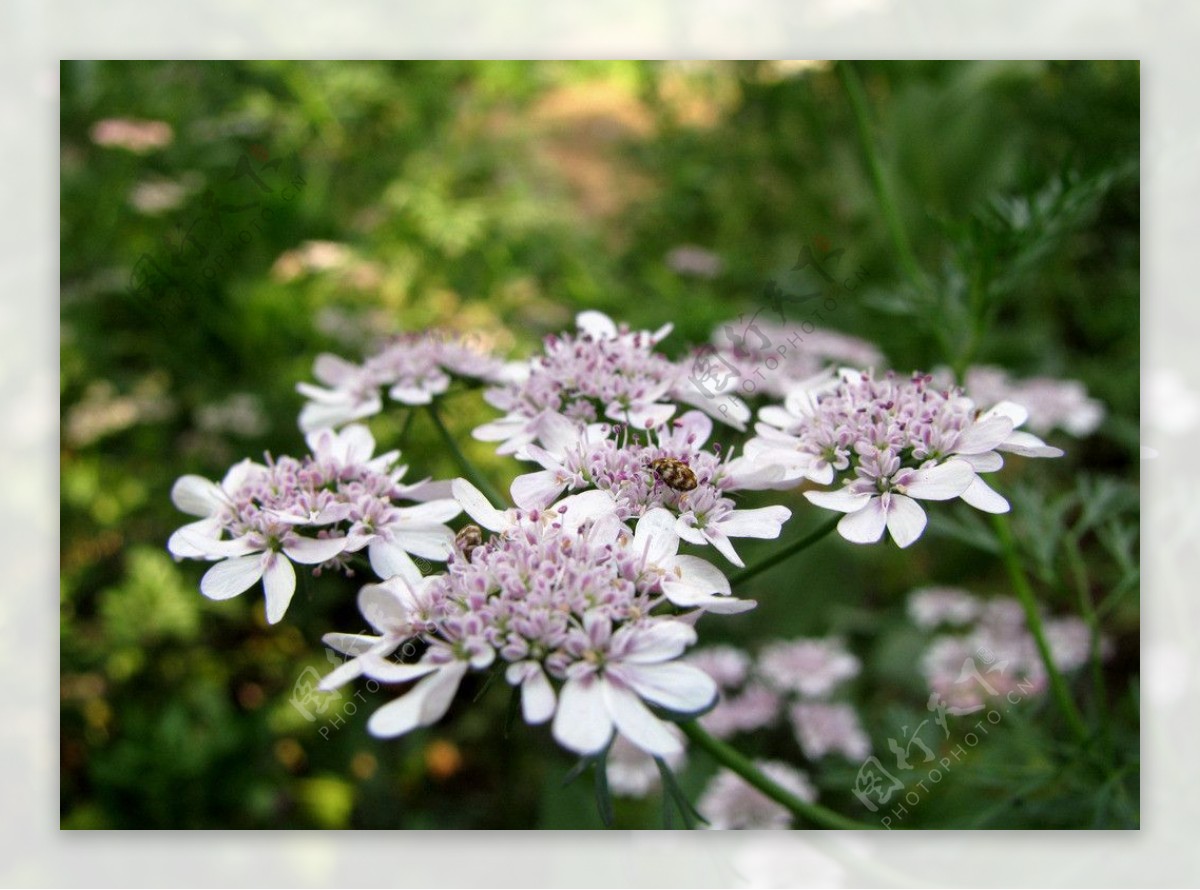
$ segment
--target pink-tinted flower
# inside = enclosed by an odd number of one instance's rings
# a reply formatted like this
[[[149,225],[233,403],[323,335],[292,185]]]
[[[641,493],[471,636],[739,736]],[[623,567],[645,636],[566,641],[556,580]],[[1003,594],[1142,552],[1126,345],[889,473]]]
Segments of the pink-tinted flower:
[[[709,828],[714,830],[757,829],[783,830],[790,827],[792,816],[789,810],[753,787],[732,771],[722,769],[710,781],[697,802],[697,808],[709,822]],[[756,767],[776,783],[807,802],[816,802],[817,792],[805,774],[782,762],[760,760],[755,762]]]
[[[839,754],[851,761],[860,762],[870,755],[871,743],[862,727],[856,710],[851,705],[844,703],[812,702],[798,702],[789,709],[789,718],[798,743],[807,758],[811,760],[820,759],[832,753]]]
[[[828,696],[838,685],[857,676],[861,668],[861,662],[845,648],[844,643],[838,638],[800,639],[772,643],[763,649],[757,661],[757,672],[776,689],[816,698]]]

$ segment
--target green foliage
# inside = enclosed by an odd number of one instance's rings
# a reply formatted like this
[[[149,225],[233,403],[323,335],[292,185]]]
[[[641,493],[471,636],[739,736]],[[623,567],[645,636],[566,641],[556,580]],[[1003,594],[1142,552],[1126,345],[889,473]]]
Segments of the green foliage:
[[[306,717],[291,702],[304,670],[327,671],[321,634],[358,627],[354,580],[302,577],[286,623],[267,629],[257,595],[212,604],[197,591],[204,565],[172,562],[164,543],[185,518],[170,505],[171,483],[185,472],[216,478],[241,457],[301,452],[296,385],[323,349],[359,359],[379,334],[434,325],[486,333],[503,353],[524,355],[583,308],[599,308],[638,327],[677,326],[668,350],[707,340],[715,323],[760,309],[768,280],[799,289],[792,267],[801,247],[818,237],[843,250],[839,269],[862,269],[863,285],[824,324],[877,342],[897,370],[982,363],[1081,380],[1110,410],[1104,428],[1086,440],[1049,437],[1069,453],[1063,460],[1006,469],[1000,478],[1027,573],[1049,613],[1077,613],[1112,641],[1113,653],[1069,678],[1095,741],[1075,746],[1049,698],[1025,701],[914,812],[905,828],[1124,828],[1138,825],[1138,65],[1124,62],[864,63],[858,66],[876,152],[921,275],[906,274],[879,208],[845,91],[830,65],[791,70],[774,63],[272,62],[63,62],[62,71],[61,815],[63,828],[600,828],[591,777],[562,787],[572,762],[543,728],[505,727],[509,690],[472,676],[444,723],[400,740],[379,743],[365,732],[366,716],[390,694],[349,688]],[[1011,595],[993,527],[975,510],[930,509],[931,531],[907,552],[829,540],[754,578],[743,592],[761,605],[738,620],[703,625],[702,640],[750,646],[777,637],[841,633],[866,664],[852,691],[876,747],[928,716],[916,664],[925,641],[904,617],[904,596],[918,584],[961,584],[982,595]],[[866,816],[851,794],[857,765],[835,759],[808,766],[782,726],[749,739],[743,753],[803,764],[832,810]],[[371,424],[388,448],[401,436],[412,478],[460,473],[427,414],[393,411]],[[439,416],[496,486],[507,483],[505,464],[467,434],[494,413],[465,388],[446,398]],[[171,143],[143,154],[95,143],[91,128],[114,116],[167,122]],[[181,280],[186,293],[155,303],[130,296],[131,273],[144,256]],[[685,814],[713,767],[700,751],[672,779],[667,808]],[[825,520],[794,492],[784,540],[745,547],[751,565]],[[664,257],[688,243],[712,251],[723,263],[711,279],[676,273]],[[611,800],[614,827],[660,827],[664,801]],[[239,159],[280,164],[263,175],[270,192],[238,173]],[[190,232],[207,254],[176,265]]]

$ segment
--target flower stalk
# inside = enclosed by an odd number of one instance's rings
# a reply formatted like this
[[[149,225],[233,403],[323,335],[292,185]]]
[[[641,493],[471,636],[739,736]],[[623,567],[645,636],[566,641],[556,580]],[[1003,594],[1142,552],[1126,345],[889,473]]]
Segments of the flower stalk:
[[[717,762],[734,772],[758,790],[786,808],[799,818],[824,828],[848,830],[876,830],[877,826],[862,823],[841,815],[818,804],[808,802],[776,783],[755,766],[753,762],[729,745],[713,737],[694,720],[678,724],[680,728],[694,745],[704,751]]]

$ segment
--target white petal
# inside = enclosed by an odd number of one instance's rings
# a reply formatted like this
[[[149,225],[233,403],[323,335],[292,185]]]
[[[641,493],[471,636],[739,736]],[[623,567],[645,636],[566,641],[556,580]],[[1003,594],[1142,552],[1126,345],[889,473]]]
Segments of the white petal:
[[[517,506],[525,510],[543,509],[560,496],[567,486],[565,475],[560,470],[548,469],[518,476],[513,482],[510,489],[513,499]]]
[[[692,627],[673,620],[664,620],[649,626],[630,626],[617,632],[618,636],[633,639],[624,653],[623,662],[636,663],[658,663],[678,657],[684,650],[696,640],[696,632]]]
[[[191,558],[195,559],[214,558],[219,554],[209,555],[209,547],[219,541],[222,528],[219,518],[214,517],[185,525],[172,534],[168,541],[167,548],[172,555],[178,558]]]
[[[696,599],[689,603],[676,603],[682,606],[714,614],[739,614],[751,610],[756,607],[757,601],[742,599],[730,596],[721,596],[711,595],[706,597]]]
[[[708,542],[732,563],[739,568],[744,567],[744,562],[736,552],[729,538],[718,525],[712,525],[703,530],[704,540]]]
[[[527,724],[536,725],[546,722],[554,713],[556,701],[554,691],[542,667],[534,662],[524,662],[510,665],[506,672],[506,677],[511,684],[521,686],[522,714]]]
[[[265,560],[264,583],[266,598],[266,617],[269,624],[276,624],[282,619],[293,596],[296,585],[295,571],[290,561],[284,555],[277,553],[270,553]]]
[[[583,431],[578,423],[556,412],[547,411],[537,420],[536,429],[538,438],[545,447],[544,455],[552,457],[560,457],[568,450],[579,444],[583,435]],[[534,450],[543,451],[535,446],[529,446],[530,455],[544,467],[549,468],[545,460],[534,456]]]
[[[561,690],[557,709],[552,726],[552,735],[561,745],[579,754],[594,754],[604,749],[612,738],[613,724],[607,710],[600,683],[595,674],[568,680]]]
[[[452,497],[447,499],[431,500],[417,506],[400,508],[399,512],[406,520],[422,524],[447,522],[459,516],[462,512],[462,505]]]
[[[615,502],[609,493],[598,490],[591,490],[567,497],[551,508],[557,511],[562,508],[566,508],[562,515],[563,527],[567,529],[577,529],[587,522],[597,520],[601,517],[615,513]]]
[[[985,512],[996,514],[1007,513],[1011,509],[1008,501],[989,486],[981,479],[977,477],[961,496],[962,500],[972,506]]]
[[[314,362],[313,371],[315,379],[328,386],[336,386],[344,381],[351,380],[363,371],[361,367],[339,356],[329,353],[319,353]]]
[[[1014,453],[1029,457],[1062,457],[1065,452],[1058,448],[1046,445],[1042,440],[1031,434],[1023,432],[1013,432],[1004,442],[997,446],[997,450]]]
[[[671,434],[673,438],[685,440],[689,437],[694,437],[693,446],[698,449],[704,445],[712,434],[713,426],[712,418],[702,412],[693,410],[687,412],[678,418],[672,425]]]
[[[326,633],[322,638],[322,643],[335,651],[348,656],[357,656],[369,650],[381,641],[382,637],[364,634],[352,634],[336,632]]]
[[[363,672],[363,664],[361,659],[353,658],[344,662],[322,678],[318,685],[318,689],[325,692],[332,691],[361,676]]]
[[[619,666],[620,677],[646,700],[678,713],[693,713],[707,708],[717,696],[717,688],[714,680],[702,670],[692,665],[677,661],[654,665],[635,665],[626,663]]]
[[[618,730],[634,745],[656,756],[669,756],[682,752],[682,745],[678,738],[671,733],[664,722],[652,714],[634,692],[607,681],[601,681],[601,687],[607,708]]]
[[[722,532],[733,537],[745,537],[767,539],[773,539],[779,536],[782,524],[790,518],[791,512],[788,508],[780,506],[772,506],[755,509],[744,510],[737,509],[728,514],[719,524]]]
[[[671,599],[671,595],[667,590],[668,584],[676,588],[681,588],[709,594],[729,594],[731,590],[728,578],[720,569],[703,559],[689,555],[675,557],[671,568],[680,570],[667,575],[663,582],[664,593]]]
[[[505,514],[490,504],[482,493],[473,484],[462,478],[456,478],[452,483],[452,489],[454,497],[467,513],[481,526],[490,531],[499,532],[504,530],[511,524]]]
[[[222,489],[211,481],[196,475],[186,475],[179,478],[174,484],[171,491],[172,502],[180,510],[191,515],[207,517],[218,511],[228,501]]]
[[[360,613],[372,627],[384,634],[402,630],[407,626],[410,608],[413,603],[414,596],[408,582],[401,577],[394,577],[382,584],[369,584],[360,589],[357,598],[357,603]]]
[[[282,550],[294,561],[304,564],[319,564],[327,561],[341,553],[346,549],[347,539],[343,537],[318,539],[295,536],[287,539]]]
[[[655,429],[666,423],[675,414],[676,406],[668,403],[642,403],[624,407],[617,402],[612,402],[606,408],[606,416],[613,421],[627,424],[632,427],[639,429]]]
[[[679,538],[675,531],[676,519],[669,511],[663,508],[653,508],[638,519],[633,538],[634,553],[640,558],[644,558],[646,567],[655,567],[664,566],[666,562],[678,552]]]
[[[406,551],[399,545],[383,540],[376,540],[368,546],[368,556],[372,569],[379,577],[386,580],[397,576],[412,585],[420,583],[421,572]]]
[[[966,462],[978,473],[995,472],[1003,467],[1004,461],[1001,455],[994,451],[989,451],[978,454],[970,455],[958,455],[954,458]]]
[[[419,682],[413,691],[417,692],[420,687],[425,686],[420,716],[422,726],[428,726],[440,719],[449,708],[463,678],[468,671],[467,662],[455,661],[443,667],[433,675]]]
[[[248,459],[244,459],[230,468],[222,479],[221,486],[224,492],[229,493],[235,492],[250,481],[255,475],[266,472],[266,467]]]
[[[410,663],[398,663],[376,654],[364,654],[360,659],[363,665],[363,673],[367,676],[385,683],[403,683],[429,675],[440,670],[442,666],[428,662]]]
[[[995,416],[987,419],[981,419],[976,421],[961,434],[955,448],[956,452],[966,454],[979,453],[992,450],[1000,443],[1004,441],[1013,431],[1013,423],[1009,418],[1001,416]]]
[[[576,317],[576,325],[579,330],[589,334],[596,339],[608,339],[615,338],[618,333],[617,326],[610,317],[596,310],[588,310],[579,313]]]
[[[264,556],[260,553],[226,559],[212,566],[202,578],[200,587],[202,594],[211,599],[222,600],[234,597],[248,589],[261,579],[264,569]]]
[[[431,404],[433,394],[433,387],[427,388],[397,384],[389,388],[388,393],[390,398],[402,404],[413,406]]]
[[[855,513],[862,509],[872,498],[872,494],[852,492],[848,487],[832,491],[816,491],[804,492],[804,496],[812,503],[820,507],[847,513]]]
[[[454,532],[445,525],[418,525],[410,527],[402,526],[396,529],[397,544],[410,553],[429,560],[446,561],[454,548]]]
[[[879,496],[869,498],[867,504],[856,512],[848,513],[838,524],[838,531],[845,539],[855,543],[865,544],[877,542],[882,536],[886,526],[887,518]]]
[[[375,448],[375,441],[368,428],[361,424],[352,424],[344,428],[338,436],[338,441],[341,459],[344,464],[352,466],[365,463],[370,460]]]
[[[926,500],[948,500],[960,496],[975,478],[975,471],[966,461],[951,459],[944,463],[930,468],[915,471],[905,489],[905,495]]]
[[[924,511],[916,501],[903,495],[892,494],[887,512],[887,527],[894,541],[902,548],[906,548],[919,538],[926,525],[927,519]]]
[[[532,677],[523,684],[521,696],[522,712],[525,722],[530,725],[538,725],[546,722],[554,715],[556,700],[554,691],[544,672],[539,671],[537,675]]]
[[[983,414],[980,419],[983,420],[998,416],[1008,418],[1012,423],[1013,428],[1017,428],[1023,425],[1028,418],[1028,412],[1025,407],[1010,401],[1002,401]]]

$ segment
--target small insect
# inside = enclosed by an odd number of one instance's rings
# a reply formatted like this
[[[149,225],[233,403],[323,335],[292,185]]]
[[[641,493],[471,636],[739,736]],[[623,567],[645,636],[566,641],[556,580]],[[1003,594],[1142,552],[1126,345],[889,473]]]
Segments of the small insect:
[[[650,466],[665,485],[674,490],[682,492],[687,492],[696,488],[698,483],[695,473],[686,463],[674,458],[658,458],[650,462]]]
[[[482,546],[483,542],[482,532],[479,526],[471,524],[463,527],[455,536],[455,548],[469,559],[473,550],[477,547]]]

